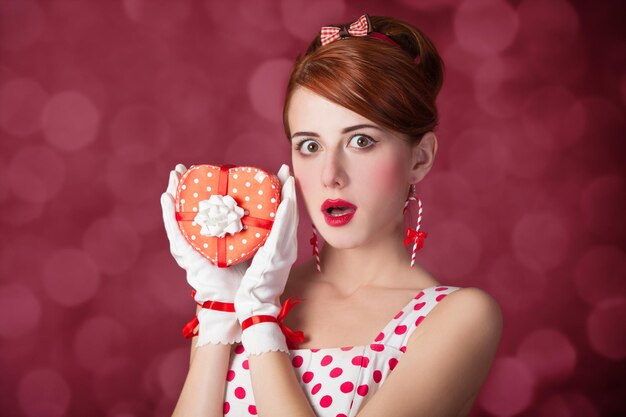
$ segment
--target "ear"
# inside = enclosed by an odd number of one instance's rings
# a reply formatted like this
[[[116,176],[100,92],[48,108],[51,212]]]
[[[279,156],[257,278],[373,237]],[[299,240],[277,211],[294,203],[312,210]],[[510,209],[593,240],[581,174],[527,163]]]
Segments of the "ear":
[[[412,157],[411,162],[411,167],[409,177],[412,185],[422,180],[430,170],[433,164],[437,152],[438,144],[436,135],[431,130],[423,135],[419,143],[412,145],[411,152]]]

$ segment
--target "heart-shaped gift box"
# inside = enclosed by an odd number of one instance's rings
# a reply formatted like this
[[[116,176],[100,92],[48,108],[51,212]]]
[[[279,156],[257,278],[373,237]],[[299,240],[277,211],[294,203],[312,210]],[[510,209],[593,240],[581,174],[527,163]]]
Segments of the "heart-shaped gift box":
[[[271,229],[280,200],[282,186],[278,177],[258,168],[238,166],[229,164],[220,166],[208,165],[193,165],[184,173],[179,182],[176,195],[176,217],[179,227],[186,239],[194,249],[219,267],[226,267],[250,259],[264,243]]]

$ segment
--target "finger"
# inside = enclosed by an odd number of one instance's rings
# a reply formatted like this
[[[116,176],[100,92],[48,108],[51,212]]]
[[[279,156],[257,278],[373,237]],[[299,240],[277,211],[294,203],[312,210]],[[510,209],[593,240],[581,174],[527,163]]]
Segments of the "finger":
[[[288,198],[295,200],[296,197],[295,192],[295,179],[293,176],[289,176],[291,177],[288,177],[282,188],[281,193],[281,200]]]
[[[168,186],[166,192],[173,196],[176,196],[179,179],[178,175],[176,171],[170,171],[169,179],[168,182]]]
[[[287,181],[285,185],[287,192],[286,197],[279,205],[276,212],[274,224],[271,229],[265,244],[269,248],[276,248],[280,241],[292,241],[292,236],[296,233],[298,222],[298,215],[295,198],[291,198],[290,189],[293,189],[293,177],[290,177]]]
[[[187,170],[188,169],[184,166],[186,165],[180,164],[180,163],[176,165],[175,170],[176,171],[178,172],[179,176],[179,177],[183,175]]]
[[[287,164],[282,164],[282,165],[277,174],[277,175],[281,182],[281,185],[284,185],[289,176],[290,176],[289,167]]]
[[[161,195],[161,200],[163,220],[168,238],[175,247],[183,247],[184,243],[184,237],[180,231],[176,220],[175,209],[175,202],[173,196],[166,192]]]

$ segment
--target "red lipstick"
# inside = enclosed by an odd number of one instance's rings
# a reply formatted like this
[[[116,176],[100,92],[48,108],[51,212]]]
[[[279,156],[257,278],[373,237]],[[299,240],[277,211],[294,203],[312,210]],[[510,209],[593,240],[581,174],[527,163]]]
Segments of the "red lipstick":
[[[321,207],[321,211],[323,212],[325,220],[328,225],[336,227],[347,224],[352,218],[357,210],[357,206],[343,199],[326,199]]]

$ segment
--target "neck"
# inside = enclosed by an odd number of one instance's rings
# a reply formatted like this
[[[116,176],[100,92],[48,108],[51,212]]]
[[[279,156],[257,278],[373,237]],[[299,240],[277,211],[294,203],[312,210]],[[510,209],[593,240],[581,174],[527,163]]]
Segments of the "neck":
[[[391,230],[383,231],[374,239],[367,243],[354,248],[342,249],[333,247],[326,243],[320,252],[321,267],[322,273],[319,280],[330,283],[342,294],[347,297],[355,293],[360,289],[366,287],[393,287],[400,282],[402,277],[406,277],[410,263],[410,255],[403,242],[404,237],[402,225],[398,225]],[[419,265],[415,264],[416,270]]]

